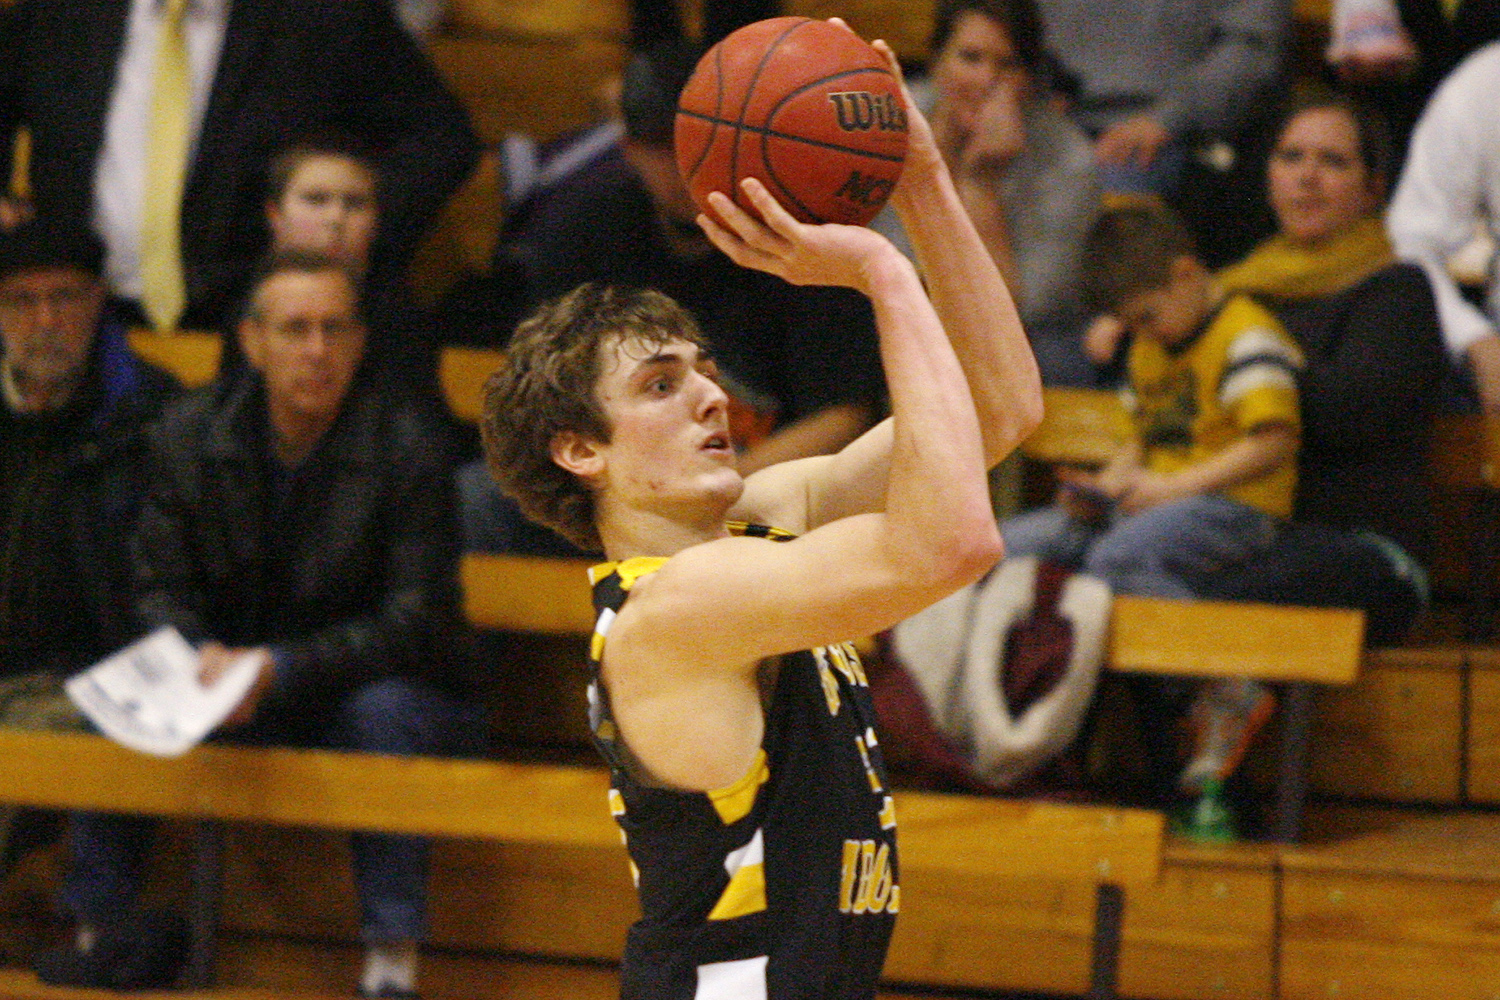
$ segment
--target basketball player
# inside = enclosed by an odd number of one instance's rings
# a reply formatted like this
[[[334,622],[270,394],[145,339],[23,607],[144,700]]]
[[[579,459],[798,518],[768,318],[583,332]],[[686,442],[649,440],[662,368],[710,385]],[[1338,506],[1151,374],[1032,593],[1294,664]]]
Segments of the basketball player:
[[[829,1000],[872,997],[901,898],[895,851],[896,822],[861,664],[847,640],[879,631],[981,576],[1002,553],[986,492],[986,472],[1035,426],[1042,411],[1036,367],[1007,290],[961,206],[926,123],[908,100],[913,144],[894,200],[921,256],[932,298],[908,260],[867,228],[796,223],[753,179],[743,184],[758,220],[717,192],[699,225],[730,258],[800,284],[842,285],[864,292],[874,305],[893,416],[835,455],[782,463],[741,479],[729,441],[725,395],[690,317],[661,295],[586,285],[544,307],[518,328],[504,366],[488,386],[483,429],[491,471],[527,514],[609,559],[591,572],[599,618],[592,646],[591,725],[614,773],[611,807],[625,833],[644,913],[626,940],[621,995],[654,1000]]]

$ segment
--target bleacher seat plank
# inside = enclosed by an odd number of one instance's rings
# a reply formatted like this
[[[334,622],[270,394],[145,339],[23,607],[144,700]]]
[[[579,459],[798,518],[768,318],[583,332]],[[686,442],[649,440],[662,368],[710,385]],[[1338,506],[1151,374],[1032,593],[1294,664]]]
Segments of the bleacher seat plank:
[[[927,58],[935,4],[934,0],[784,0],[781,6],[783,14],[824,19],[835,16],[842,17],[858,34],[867,39],[884,38],[902,60],[923,60]]]
[[[1469,679],[1466,761],[1466,789],[1469,800],[1477,803],[1500,804],[1500,649],[1475,647],[1467,649],[1466,658],[1469,668]]]
[[[211,381],[217,373],[222,351],[222,340],[219,334],[207,331],[178,331],[160,332],[148,329],[132,329],[127,336],[131,348],[139,357],[172,373],[186,386],[191,388],[204,385]]]
[[[396,758],[345,752],[201,745],[180,758],[160,759],[133,752],[104,738],[85,734],[0,731],[0,801],[19,804],[342,829],[373,829],[399,833],[484,837],[523,842],[619,845],[619,832],[604,808],[607,774],[594,768],[423,758]]]
[[[895,793],[903,872],[922,870],[1048,878],[1135,885],[1154,881],[1158,869],[1164,818],[1159,813],[1142,810],[999,799],[935,793]]]
[[[1023,455],[1038,462],[1092,466],[1102,465],[1114,455],[1129,437],[1130,429],[1126,412],[1117,394],[1100,390],[1054,387],[1046,387],[1043,391],[1044,408],[1042,422],[1020,447]]]
[[[1310,824],[1326,833],[1307,845],[1283,851],[1282,998],[1378,997],[1382,1000],[1415,1000],[1492,997],[1500,980],[1500,815],[1468,813],[1436,815],[1388,810],[1342,810]]]
[[[1251,603],[1171,600],[1120,594],[1114,598],[1108,660],[1115,670],[1198,677],[1253,677],[1268,681],[1296,681],[1330,685],[1347,685],[1357,677],[1363,638],[1363,614],[1345,609],[1294,607]]]
[[[1275,848],[1265,844],[1205,845],[1168,837],[1159,881],[1131,892],[1125,922],[1120,976],[1122,996],[1148,996],[1156,1000],[1201,1000],[1206,997],[1258,1000],[1274,995],[1278,892]]]
[[[591,593],[587,575],[589,560],[536,557],[489,553],[468,553],[461,562],[461,574],[466,616],[472,624],[484,628],[556,634],[586,635],[592,632],[594,621]]]
[[[506,40],[481,37],[460,37],[439,34],[431,39],[427,48],[435,66],[466,107],[476,131],[486,143],[498,143],[507,133],[520,132],[546,141],[600,119],[602,110],[597,97],[602,82],[619,72],[624,60],[623,42],[577,36],[567,39]]]
[[[626,0],[550,0],[542,4],[533,0],[452,0],[448,5],[443,31],[447,33],[481,32],[513,37],[547,37],[570,38],[582,34],[600,34],[622,41],[628,32],[630,11]]]
[[[458,419],[468,423],[477,423],[482,412],[483,390],[486,380],[502,365],[503,355],[499,350],[453,345],[442,348],[439,360],[439,381],[441,390],[450,411]]]
[[[1458,803],[1462,795],[1465,655],[1463,649],[1451,648],[1399,648],[1368,651],[1358,679],[1347,688],[1320,692],[1316,703],[1311,756],[1312,787],[1320,793],[1398,802]]]

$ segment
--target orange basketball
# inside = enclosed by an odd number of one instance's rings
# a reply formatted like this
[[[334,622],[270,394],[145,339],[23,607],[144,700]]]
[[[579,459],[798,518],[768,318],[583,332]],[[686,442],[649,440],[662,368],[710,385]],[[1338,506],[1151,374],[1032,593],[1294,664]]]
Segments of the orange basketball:
[[[758,178],[790,213],[804,222],[865,224],[879,212],[899,178],[907,149],[907,116],[897,82],[881,55],[851,31],[828,22],[798,17],[779,17],[750,24],[728,35],[703,56],[680,96],[675,122],[675,150],[678,168],[695,202],[706,211],[706,195],[717,189],[749,209],[738,182],[749,175]]]

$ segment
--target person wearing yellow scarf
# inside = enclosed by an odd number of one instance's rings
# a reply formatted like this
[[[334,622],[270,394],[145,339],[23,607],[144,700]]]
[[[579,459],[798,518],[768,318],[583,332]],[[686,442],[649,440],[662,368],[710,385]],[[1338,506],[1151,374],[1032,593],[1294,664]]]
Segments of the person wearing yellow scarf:
[[[1396,262],[1381,221],[1388,165],[1380,123],[1361,107],[1337,94],[1305,96],[1284,118],[1268,166],[1268,196],[1280,229],[1240,261],[1217,275],[1225,290],[1253,295],[1275,311],[1304,352],[1306,364],[1299,378],[1303,431],[1293,518],[1269,556],[1248,573],[1206,581],[1202,596],[1359,607],[1367,611],[1367,636],[1373,643],[1398,640],[1426,599],[1421,561],[1427,554],[1430,514],[1426,469],[1430,422],[1446,367],[1432,290],[1420,268]]]

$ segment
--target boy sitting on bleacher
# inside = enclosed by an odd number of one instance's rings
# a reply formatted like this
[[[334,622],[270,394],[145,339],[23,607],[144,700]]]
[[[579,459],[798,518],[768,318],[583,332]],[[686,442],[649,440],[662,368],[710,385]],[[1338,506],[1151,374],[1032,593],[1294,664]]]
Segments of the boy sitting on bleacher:
[[[1095,227],[1085,249],[1084,284],[1100,309],[1114,313],[1134,336],[1128,359],[1128,402],[1135,437],[1098,473],[1071,473],[1062,485],[1057,505],[1018,516],[1002,525],[1008,556],[1034,554],[1066,564],[1106,580],[1116,592],[1185,599],[1196,596],[1196,580],[1252,560],[1269,545],[1292,504],[1300,420],[1296,381],[1301,355],[1276,317],[1244,296],[1226,296],[1212,278],[1182,223],[1166,208],[1151,204],[1109,211]],[[1207,778],[1227,776],[1275,704],[1268,689],[1245,678],[1202,685],[1153,678],[1135,681],[1154,774],[1164,798],[1171,796],[1172,776],[1177,770],[1174,730],[1185,711],[1197,730],[1194,757],[1175,782],[1184,792],[1197,793]]]

